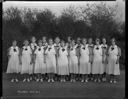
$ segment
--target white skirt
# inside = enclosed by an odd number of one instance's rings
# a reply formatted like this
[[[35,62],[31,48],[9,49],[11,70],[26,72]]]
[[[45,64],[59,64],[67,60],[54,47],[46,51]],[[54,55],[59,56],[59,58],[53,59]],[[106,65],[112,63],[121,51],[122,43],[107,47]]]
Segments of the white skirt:
[[[56,60],[55,55],[50,55],[46,57],[46,63],[47,69],[47,73],[57,73],[56,70]]]
[[[91,67],[89,61],[89,57],[85,56],[81,56],[80,59],[80,65],[79,70],[79,74],[90,74],[91,70]]]
[[[94,59],[92,65],[92,74],[103,74],[104,72],[104,70],[102,62],[102,56],[97,55],[93,57],[95,58]]]
[[[46,72],[46,64],[44,62],[44,58],[40,58],[39,56],[39,58],[37,57],[35,62],[35,66],[34,73],[38,73],[45,74]]]
[[[28,74],[32,74],[32,70],[33,72],[32,67],[34,65],[30,64],[31,60],[31,58],[29,54],[26,54],[22,56],[22,63],[21,74],[27,73]]]
[[[20,71],[19,58],[19,56],[17,55],[13,55],[15,56],[11,56],[9,60],[7,68],[7,72],[5,73],[19,73]]]
[[[117,56],[110,56],[108,59],[107,71],[107,75],[108,74],[120,75],[120,69],[119,64],[116,64]]]
[[[71,73],[78,74],[78,60],[77,56],[70,56],[69,63],[69,72]]]
[[[58,74],[61,75],[69,75],[68,61],[68,60],[67,56],[60,56],[58,59]]]

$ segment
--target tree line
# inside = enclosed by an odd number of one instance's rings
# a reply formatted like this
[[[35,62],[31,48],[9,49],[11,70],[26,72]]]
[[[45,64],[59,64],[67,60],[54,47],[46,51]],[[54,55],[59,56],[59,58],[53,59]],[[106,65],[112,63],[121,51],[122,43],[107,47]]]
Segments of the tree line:
[[[74,6],[70,6],[67,8],[63,9],[60,16],[56,16],[56,14],[51,11],[52,10],[46,9],[41,10],[34,8],[32,9],[28,8],[20,9],[16,7],[11,7],[4,10],[3,11],[2,21],[3,23],[3,31],[2,35],[3,45],[3,53],[2,57],[3,61],[3,71],[6,71],[8,58],[7,57],[7,50],[11,45],[11,41],[15,39],[18,40],[18,44],[20,47],[23,46],[23,40],[26,39],[30,39],[31,36],[35,36],[36,38],[41,39],[42,36],[45,36],[54,38],[58,35],[61,39],[66,40],[68,35],[75,39],[78,37],[83,37],[87,38],[91,37],[94,39],[98,37],[99,38],[105,37],[107,40],[109,45],[110,43],[110,38],[115,37],[117,41],[117,46],[121,47],[122,53],[121,60],[120,58],[121,67],[124,68],[125,58],[125,24],[124,22],[120,22],[120,23],[115,20],[115,17],[117,13],[117,5],[113,6],[108,6],[104,3],[97,4],[93,3],[95,4],[88,4],[85,6],[76,7]]]

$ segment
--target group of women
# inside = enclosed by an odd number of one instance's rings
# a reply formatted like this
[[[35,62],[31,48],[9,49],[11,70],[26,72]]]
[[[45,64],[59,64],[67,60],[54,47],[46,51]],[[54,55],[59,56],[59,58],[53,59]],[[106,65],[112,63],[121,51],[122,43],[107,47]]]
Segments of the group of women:
[[[111,39],[111,44],[112,45],[108,46],[105,38],[102,38],[102,42],[100,42],[100,39],[96,38],[95,40],[95,44],[93,44],[93,42],[92,38],[86,39],[87,38],[82,38],[82,39],[78,37],[76,41],[70,37],[69,36],[67,41],[68,42],[66,42],[58,37],[57,36],[53,42],[52,38],[47,39],[45,36],[36,43],[36,39],[33,35],[29,44],[29,40],[24,40],[23,44],[25,45],[21,48],[20,49],[17,45],[17,41],[15,39],[12,43],[12,45],[9,49],[8,54],[9,58],[8,62],[7,71],[8,74],[13,74],[11,81],[12,82],[18,82],[20,77],[24,78],[23,79],[22,82],[29,82],[34,80],[38,82],[49,81],[47,82],[52,82],[57,81],[64,82],[68,81],[75,82],[77,81],[86,82],[90,81],[99,82],[109,81],[111,83],[116,83],[117,79],[120,74],[119,59],[121,55],[121,50],[116,44],[116,42],[114,38]],[[19,76],[16,75],[18,74]]]

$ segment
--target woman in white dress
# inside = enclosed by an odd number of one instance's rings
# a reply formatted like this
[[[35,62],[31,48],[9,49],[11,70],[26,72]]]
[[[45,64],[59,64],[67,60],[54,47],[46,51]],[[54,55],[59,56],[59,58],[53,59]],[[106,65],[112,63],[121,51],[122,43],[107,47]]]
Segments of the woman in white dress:
[[[82,78],[81,82],[85,82],[83,81],[88,82],[88,76],[90,73],[90,69],[89,56],[89,51],[88,44],[86,44],[87,41],[84,37],[82,40],[83,45],[82,43],[82,46],[80,48],[80,61],[79,74],[83,75],[82,76]]]
[[[71,75],[71,82],[75,82],[76,81],[75,77],[77,73],[78,75],[78,58],[76,53],[76,49],[75,42],[76,41],[72,40],[70,49],[69,54],[69,71]]]
[[[78,58],[78,69],[80,68],[80,47],[81,47],[81,38],[80,37],[77,37],[77,40],[76,40],[76,53]],[[80,80],[80,74],[76,74],[76,80]],[[78,70],[79,71],[79,70]]]
[[[111,45],[108,50],[108,59],[107,57],[108,61],[107,70],[107,74],[110,75],[110,83],[116,83],[117,82],[116,77],[116,76],[120,75],[119,59],[121,55],[121,49],[115,44],[115,40],[114,37],[111,41]]]
[[[47,41],[47,37],[45,36],[43,36],[42,39],[42,46],[44,47],[44,51],[45,53],[45,49],[46,50],[48,45]],[[47,74],[48,73],[45,73],[44,78],[45,79],[47,80],[48,79]],[[44,59],[46,65],[46,55],[44,54]]]
[[[5,73],[10,74],[14,74],[11,76],[13,76],[11,80],[11,82],[15,82],[14,81],[18,82],[17,74],[20,72],[20,62],[21,64],[20,55],[20,50],[18,46],[17,47],[17,42],[15,39],[12,43],[12,45],[9,49],[9,51],[8,55],[9,59],[7,68],[7,72]]]
[[[54,48],[55,46],[56,56],[56,65],[57,73],[55,75],[55,80],[59,80],[60,76],[58,73],[58,57],[60,56],[58,56],[60,45],[60,39],[61,38],[57,37],[55,39]]]
[[[92,70],[92,66],[93,56],[93,50],[94,46],[92,38],[89,38],[88,41],[89,54],[89,58],[91,73],[90,71],[89,78],[91,80],[93,80]]]
[[[30,80],[35,79],[36,79],[36,75],[34,73],[35,64],[34,61],[35,60],[34,57],[34,52],[36,49],[37,48],[36,39],[34,36],[32,36],[30,45],[32,52],[32,74],[30,74]]]
[[[100,78],[103,73],[103,69],[102,58],[102,48],[100,44],[100,40],[98,39],[96,39],[96,45],[94,46],[93,53],[93,57],[92,70],[92,74],[94,74],[95,78],[95,80],[93,81],[98,82],[96,81],[101,82]]]
[[[47,69],[47,73],[49,77],[48,82],[54,82],[54,74],[56,74],[56,58],[55,57],[56,53],[53,43],[53,41],[50,37],[49,42],[49,44],[45,52],[46,56],[46,61]]]
[[[102,76],[102,81],[106,81],[106,72],[107,60],[107,49],[108,47],[106,43],[106,39],[104,38],[102,38],[102,44],[101,45],[103,53],[103,72],[104,72]]]
[[[61,75],[61,82],[65,82],[66,80],[65,81],[66,77],[65,79],[66,75],[69,75],[68,63],[68,59],[67,55],[68,57],[67,46],[66,48],[65,43],[62,39],[61,44],[61,46],[59,50],[58,64],[58,74]]]
[[[25,39],[24,44],[22,51],[22,64],[21,75],[22,73],[24,77],[23,82],[27,81],[30,82],[29,76],[32,72],[32,51],[29,45],[29,43],[27,39],[26,41]]]
[[[36,81],[39,82],[39,81],[43,82],[43,78],[45,73],[46,73],[46,66],[44,58],[44,47],[42,45],[42,40],[40,40],[39,39],[37,48],[34,53],[35,55],[35,66],[34,73],[37,74],[38,77],[37,77]],[[42,78],[42,76],[43,76],[43,77]]]

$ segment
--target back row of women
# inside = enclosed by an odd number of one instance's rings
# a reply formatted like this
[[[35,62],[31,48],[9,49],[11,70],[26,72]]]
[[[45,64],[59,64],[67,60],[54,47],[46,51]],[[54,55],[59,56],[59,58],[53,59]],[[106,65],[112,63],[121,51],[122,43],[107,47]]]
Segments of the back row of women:
[[[55,38],[54,42],[52,38],[50,38],[47,43],[46,37],[43,37],[42,40],[38,40],[38,42],[36,45],[36,39],[37,38],[33,37],[31,39],[31,43],[27,40],[24,41],[24,45],[21,49],[17,46],[17,42],[15,39],[12,43],[12,45],[9,49],[9,54],[8,52],[9,60],[7,69],[7,73],[9,73],[13,74],[11,81],[12,82],[16,81],[17,82],[19,81],[17,75],[15,74],[20,74],[20,78],[21,76],[23,78],[23,82],[29,82],[33,80],[36,80],[37,82],[41,81],[42,82],[45,80],[49,82],[53,82],[56,80],[63,82],[69,80],[72,82],[78,81],[85,82],[92,80],[95,82],[108,81],[111,83],[116,83],[117,81],[118,75],[120,75],[119,60],[119,59],[121,55],[121,49],[117,46],[114,38],[111,39],[111,45],[109,46],[107,45],[106,40],[104,37],[102,40],[102,44],[100,43],[100,39],[97,38],[95,41],[95,46],[92,42],[92,38],[88,38],[88,43],[86,38],[82,38],[82,39],[78,37],[76,41],[68,37],[68,41],[66,42],[58,37]],[[105,79],[108,78],[108,75],[110,79]]]

